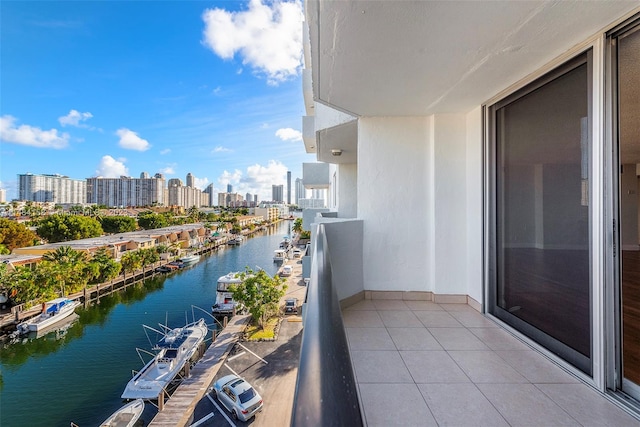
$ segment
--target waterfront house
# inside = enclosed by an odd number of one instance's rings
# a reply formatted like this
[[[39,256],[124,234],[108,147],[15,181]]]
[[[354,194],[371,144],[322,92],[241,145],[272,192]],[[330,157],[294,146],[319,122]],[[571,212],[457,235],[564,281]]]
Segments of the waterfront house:
[[[50,243],[41,245],[19,248],[15,248],[12,252],[11,257],[28,256],[40,257],[46,253],[54,251],[63,246],[68,246],[77,251],[93,254],[98,250],[104,248],[110,253],[113,258],[119,260],[124,252],[142,249],[149,249],[162,244],[169,246],[175,245],[182,248],[196,247],[204,243],[210,234],[210,230],[201,223],[188,224],[172,226],[150,230],[141,230],[130,232],[85,239],[64,242]]]
[[[327,188],[329,209],[304,212],[304,229],[312,229],[316,253],[307,271],[311,278],[293,425],[304,425],[298,415],[330,422],[321,405],[314,413],[311,374],[314,358],[304,341],[314,339],[332,347],[341,333],[313,330],[323,319],[313,313],[314,282],[333,285],[342,304],[349,363],[356,382],[356,396],[337,379],[316,377],[317,393],[328,390],[324,405],[358,406],[365,424],[514,425],[600,424],[636,425],[640,416],[640,346],[638,341],[640,285],[633,277],[640,261],[639,219],[640,133],[640,9],[638,1],[506,1],[480,2],[434,1],[305,1],[303,94],[304,98],[303,138],[307,153],[315,153],[320,165],[305,164],[303,181],[308,188]]]

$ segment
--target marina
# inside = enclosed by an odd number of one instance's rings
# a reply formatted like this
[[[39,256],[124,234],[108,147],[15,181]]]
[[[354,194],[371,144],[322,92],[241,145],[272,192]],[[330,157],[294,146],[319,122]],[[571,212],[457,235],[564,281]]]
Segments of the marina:
[[[246,267],[263,268],[271,275],[276,274],[278,267],[272,262],[273,250],[286,232],[286,223],[281,223],[248,239],[240,246],[226,246],[218,251],[204,256],[190,268],[181,269],[171,274],[157,274],[147,280],[101,297],[97,303],[75,309],[79,318],[63,333],[53,332],[37,339],[25,338],[16,342],[5,342],[0,349],[0,364],[2,375],[0,397],[3,407],[11,410],[2,410],[0,422],[3,426],[42,425],[68,425],[72,421],[80,427],[98,425],[124,405],[121,395],[126,384],[132,377],[132,370],[140,369],[141,363],[135,348],[149,348],[149,343],[141,325],[165,324],[170,325],[184,325],[187,315],[191,315],[192,306],[211,307],[216,299],[216,280],[231,271],[242,271]],[[63,393],[50,393],[40,402],[38,411],[31,410],[31,397],[41,392],[41,381],[55,378],[74,378]],[[147,425],[157,412],[157,407],[147,404],[141,419]],[[169,409],[175,404],[169,399],[165,405]]]

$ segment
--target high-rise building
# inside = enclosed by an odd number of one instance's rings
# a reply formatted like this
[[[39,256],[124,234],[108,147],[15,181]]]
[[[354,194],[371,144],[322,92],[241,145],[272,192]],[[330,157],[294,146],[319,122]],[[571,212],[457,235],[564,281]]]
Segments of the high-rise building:
[[[253,201],[254,199],[254,206],[258,206],[258,194],[254,194]]]
[[[140,174],[140,178],[142,179],[146,179],[150,178],[150,174],[149,176],[148,172],[143,172]]]
[[[175,186],[179,187],[184,185],[183,181],[179,178],[173,178],[168,181],[168,187],[175,187]]]
[[[86,181],[86,194],[87,202],[110,207],[123,206],[133,206],[138,207],[159,205],[162,206],[166,204],[165,195],[165,182],[163,178],[135,178],[123,176],[119,178],[88,178]]]
[[[305,198],[306,193],[303,181],[301,178],[296,178],[295,183],[295,204],[299,206],[299,200]]]
[[[0,189],[0,203],[6,203],[6,190],[4,189]]]
[[[227,184],[227,193],[231,193],[233,192],[233,188],[231,184]]]
[[[168,186],[168,206],[180,206],[187,209],[193,207],[201,207],[202,198],[201,197],[202,192],[198,189],[190,186],[174,185]]]
[[[272,201],[279,202],[283,202],[283,196],[284,186],[282,185],[272,185]]]
[[[291,171],[288,171],[287,174],[287,204],[291,204]]]
[[[18,200],[41,202],[51,202],[61,204],[83,204],[87,202],[87,182],[83,180],[70,179],[69,177],[57,174],[53,175],[38,175],[28,173],[26,174],[18,174],[19,186]]]
[[[207,196],[206,203],[203,204],[206,206],[210,206],[208,207],[214,206],[216,205],[214,197],[214,188],[213,184],[209,184],[205,189],[203,192]]]
[[[195,177],[190,173],[189,172],[186,176],[186,186],[189,187],[195,187]]]
[[[220,192],[222,193],[218,193],[218,206],[225,207],[241,207],[244,201],[242,196],[236,193],[224,193]]]

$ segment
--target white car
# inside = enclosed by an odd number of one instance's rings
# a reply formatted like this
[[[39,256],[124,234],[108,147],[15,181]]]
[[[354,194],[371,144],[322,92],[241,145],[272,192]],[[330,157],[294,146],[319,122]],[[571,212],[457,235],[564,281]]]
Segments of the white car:
[[[293,271],[293,267],[290,265],[284,265],[282,269],[280,274],[282,275],[280,276],[286,277],[291,276],[291,275]]]
[[[228,375],[221,378],[214,383],[213,390],[220,403],[230,412],[234,419],[239,419],[246,422],[258,412],[262,411],[263,405],[263,400],[257,391],[246,381],[236,375]]]

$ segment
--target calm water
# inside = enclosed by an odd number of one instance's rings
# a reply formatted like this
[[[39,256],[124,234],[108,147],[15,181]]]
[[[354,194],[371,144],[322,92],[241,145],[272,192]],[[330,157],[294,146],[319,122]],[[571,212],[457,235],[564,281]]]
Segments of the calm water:
[[[284,235],[290,234],[289,221],[284,221],[270,230],[248,239],[239,246],[228,246],[218,252],[202,257],[199,263],[168,276],[162,276],[100,299],[100,303],[87,309],[76,309],[79,316],[64,332],[54,332],[42,337],[26,339],[18,343],[4,344],[0,350],[0,425],[4,427],[41,426],[69,426],[71,421],[82,427],[97,426],[123,404],[120,396],[133,371],[144,366],[135,349],[140,348],[149,350],[150,344],[141,324],[156,327],[159,323],[179,327],[192,320],[192,304],[209,312],[214,301],[217,278],[231,271],[243,270],[247,266],[253,269],[262,268],[272,275],[278,271],[272,257]],[[212,319],[196,309],[196,318],[204,317],[211,324]]]

